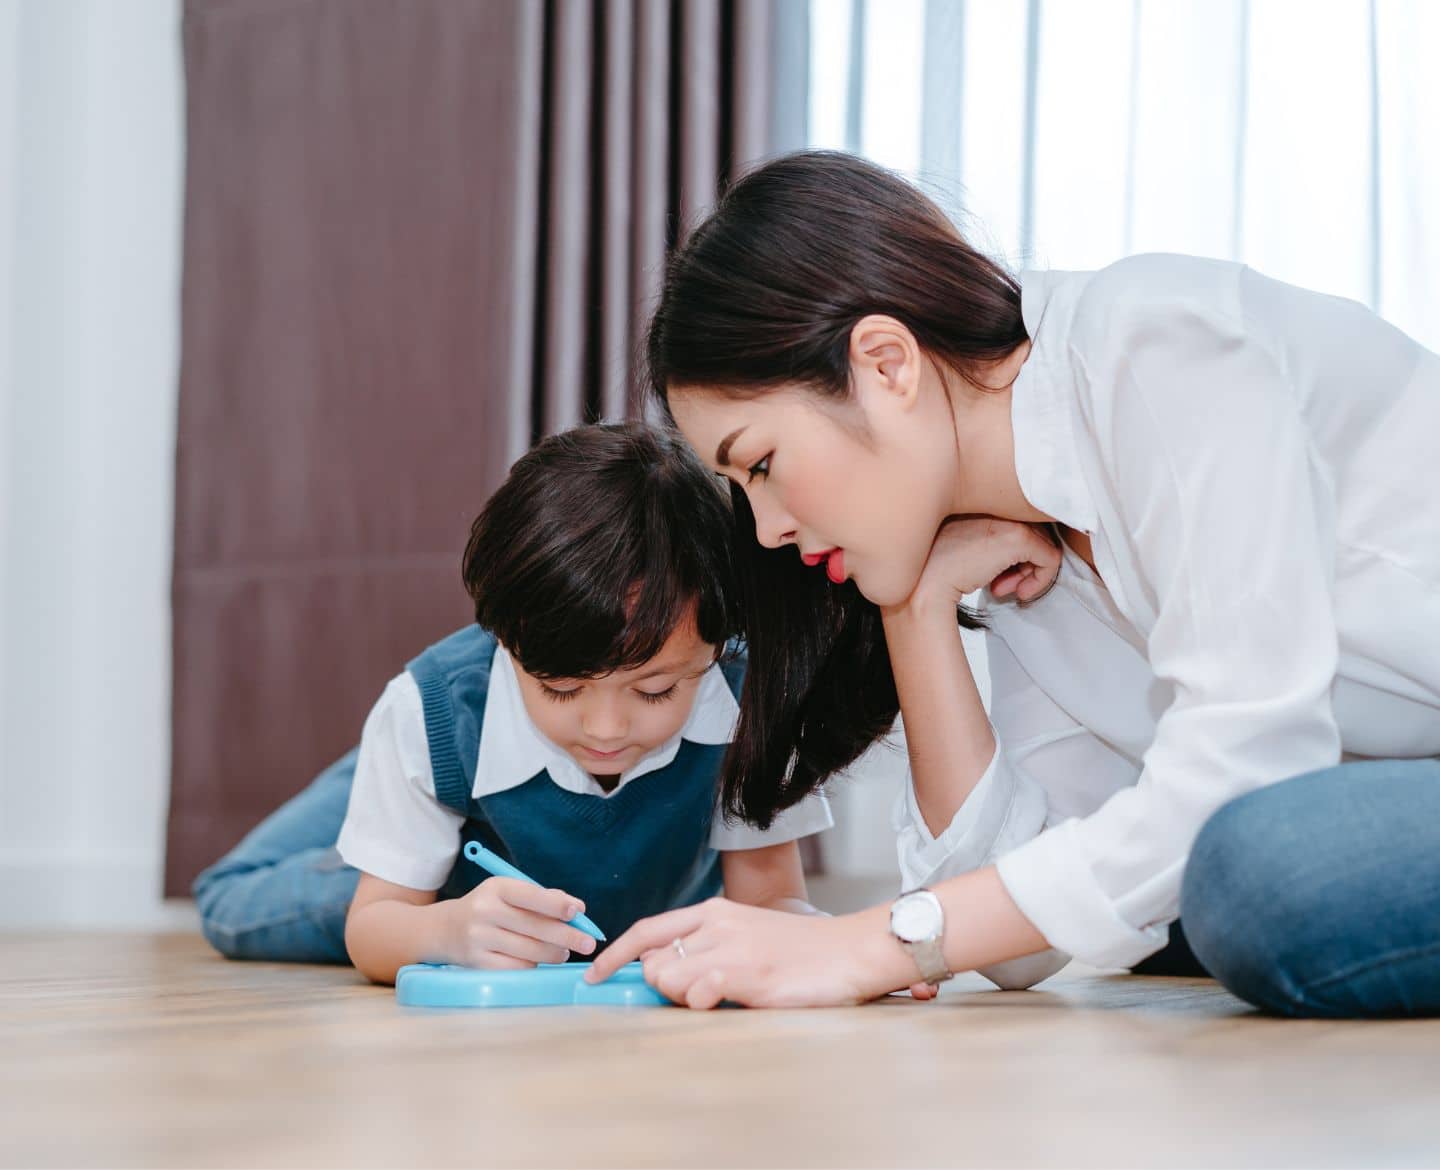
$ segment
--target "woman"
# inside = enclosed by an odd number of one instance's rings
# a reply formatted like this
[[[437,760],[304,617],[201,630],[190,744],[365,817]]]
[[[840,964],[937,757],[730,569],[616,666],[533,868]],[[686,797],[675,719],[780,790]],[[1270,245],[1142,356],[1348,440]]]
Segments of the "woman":
[[[640,954],[660,989],[692,1006],[852,1003],[911,984],[1038,955],[1028,976],[1003,967],[1007,986],[1051,971],[1047,948],[1105,967],[1134,966],[1163,947],[1178,916],[1201,963],[1234,992],[1266,1010],[1299,1015],[1426,1014],[1440,1007],[1440,691],[1440,359],[1356,304],[1282,285],[1238,265],[1174,256],[1132,257],[1098,273],[1025,273],[1018,281],[968,246],[933,203],[892,174],[845,155],[803,154],[778,160],[740,181],[673,259],[648,341],[652,383],[699,454],[728,480],[758,543],[747,557],[751,667],[725,783],[730,809],[763,823],[852,760],[903,712],[914,780],[900,834],[905,885],[934,888],[859,914],[809,922],[716,901],[640,923],[597,962],[594,979]],[[955,627],[956,604],[982,587],[988,636],[994,726],[984,712]]]

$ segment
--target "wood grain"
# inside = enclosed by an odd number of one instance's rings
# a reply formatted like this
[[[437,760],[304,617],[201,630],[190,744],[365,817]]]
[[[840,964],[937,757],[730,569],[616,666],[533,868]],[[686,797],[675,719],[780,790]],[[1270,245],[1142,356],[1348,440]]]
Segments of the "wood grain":
[[[1257,1017],[1208,981],[1109,976],[1071,970],[1031,993],[981,992],[979,980],[957,981],[933,1005],[895,999],[857,1009],[796,1012],[564,1009],[439,1013],[397,1008],[390,990],[367,986],[349,969],[224,962],[195,935],[0,935],[0,1162],[7,1166],[1096,1166],[1415,1166],[1440,1164],[1440,1022],[1358,1023],[1285,1022]]]

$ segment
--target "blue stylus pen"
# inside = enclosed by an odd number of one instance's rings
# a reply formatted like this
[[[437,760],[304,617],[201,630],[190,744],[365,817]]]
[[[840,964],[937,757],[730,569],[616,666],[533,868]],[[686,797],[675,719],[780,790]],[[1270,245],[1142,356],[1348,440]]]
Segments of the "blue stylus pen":
[[[494,876],[507,877],[522,880],[538,887],[539,883],[493,852],[473,841],[465,843],[464,856]],[[580,914],[567,923],[600,942],[607,941],[604,933],[584,914]]]

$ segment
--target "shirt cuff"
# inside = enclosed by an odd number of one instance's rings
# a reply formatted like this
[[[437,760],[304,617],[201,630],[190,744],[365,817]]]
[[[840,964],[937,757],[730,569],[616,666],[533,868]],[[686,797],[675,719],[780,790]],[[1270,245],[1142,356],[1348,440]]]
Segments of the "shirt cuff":
[[[833,826],[833,819],[827,799],[821,793],[815,793],[777,815],[769,829],[763,830],[741,820],[728,821],[718,809],[713,823],[710,839],[710,847],[721,852],[747,850],[783,844],[827,830]]]
[[[1089,965],[1104,968],[1129,968],[1164,946],[1168,940],[1168,926],[1158,925],[1137,928],[1125,920],[1095,878],[1082,844],[1075,833],[1080,821],[1069,819],[998,859],[998,873],[1015,904],[1052,946]]]
[[[939,837],[932,835],[919,808],[912,774],[907,773],[907,782],[895,805],[893,819],[903,889],[913,889],[983,867],[1007,850],[1041,832],[1046,822],[1046,799],[1040,786],[1008,762],[997,733],[996,748],[986,770]]]

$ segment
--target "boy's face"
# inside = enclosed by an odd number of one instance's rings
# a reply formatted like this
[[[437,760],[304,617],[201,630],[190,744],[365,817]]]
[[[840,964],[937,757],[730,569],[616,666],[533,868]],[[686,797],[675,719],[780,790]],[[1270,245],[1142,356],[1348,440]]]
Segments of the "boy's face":
[[[633,669],[591,679],[538,679],[514,663],[528,715],[543,735],[572,756],[590,775],[613,776],[624,772],[679,731],[690,715],[701,680],[715,659],[715,647],[703,641],[697,631],[692,611],[675,629],[656,657]]]

